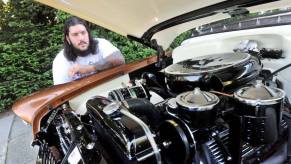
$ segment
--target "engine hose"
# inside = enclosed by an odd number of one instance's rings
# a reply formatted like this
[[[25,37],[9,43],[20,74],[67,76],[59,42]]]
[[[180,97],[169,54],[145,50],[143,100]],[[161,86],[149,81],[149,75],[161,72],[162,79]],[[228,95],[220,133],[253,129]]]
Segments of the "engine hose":
[[[274,75],[283,70],[286,69],[291,66],[291,62],[290,64],[288,64],[280,68],[272,73],[266,77],[265,78],[263,81],[264,82],[270,78]]]
[[[128,99],[121,102],[127,107],[130,112],[136,114],[140,116],[146,116],[146,117],[149,121],[150,126],[155,129],[159,124],[160,122],[160,113],[156,110],[154,105],[149,102],[148,100],[144,99]]]
[[[119,111],[126,116],[132,119],[138,123],[143,129],[147,137],[149,142],[151,145],[153,149],[153,151],[155,155],[157,163],[160,164],[162,163],[162,160],[160,152],[151,132],[148,126],[141,120],[137,117],[126,110],[122,109]]]
[[[224,92],[213,91],[209,91],[209,92],[220,95],[228,97],[233,97],[233,94],[224,93]]]

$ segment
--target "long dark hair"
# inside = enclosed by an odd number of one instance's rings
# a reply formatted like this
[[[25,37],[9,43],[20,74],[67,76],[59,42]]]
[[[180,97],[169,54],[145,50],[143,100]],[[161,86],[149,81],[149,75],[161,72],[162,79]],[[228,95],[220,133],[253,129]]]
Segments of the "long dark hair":
[[[69,28],[72,26],[78,25],[79,24],[84,25],[88,33],[89,39],[89,46],[87,52],[92,54],[96,54],[98,46],[98,41],[93,39],[92,35],[88,26],[87,22],[77,17],[73,16],[74,17],[71,17],[65,22],[64,27],[64,54],[66,58],[70,61],[76,61],[76,59],[78,56],[73,45],[69,44],[66,38],[69,34]]]

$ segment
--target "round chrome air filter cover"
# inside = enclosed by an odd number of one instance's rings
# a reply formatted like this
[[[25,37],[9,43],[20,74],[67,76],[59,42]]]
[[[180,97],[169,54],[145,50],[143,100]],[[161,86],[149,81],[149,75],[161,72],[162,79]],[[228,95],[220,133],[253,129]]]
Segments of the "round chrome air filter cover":
[[[185,92],[177,96],[176,99],[177,104],[189,110],[194,111],[202,111],[209,110],[213,109],[214,106],[219,103],[219,98],[214,94],[200,90],[200,88],[195,88],[194,91]]]
[[[255,85],[244,87],[238,90],[234,93],[234,97],[241,102],[245,103],[252,106],[263,105],[270,105],[280,103],[285,96],[285,92],[283,90],[276,88],[271,88],[263,84],[262,81],[258,80]]]

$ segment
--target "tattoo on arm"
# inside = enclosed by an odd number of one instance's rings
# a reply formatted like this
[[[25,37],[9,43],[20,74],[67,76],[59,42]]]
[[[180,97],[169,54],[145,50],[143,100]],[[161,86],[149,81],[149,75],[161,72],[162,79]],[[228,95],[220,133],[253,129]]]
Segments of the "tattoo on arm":
[[[121,51],[117,51],[113,53],[112,54],[105,58],[105,63],[103,65],[97,66],[96,65],[97,71],[105,70],[111,68],[115,66],[118,66],[124,64],[125,62],[123,55],[119,52]]]

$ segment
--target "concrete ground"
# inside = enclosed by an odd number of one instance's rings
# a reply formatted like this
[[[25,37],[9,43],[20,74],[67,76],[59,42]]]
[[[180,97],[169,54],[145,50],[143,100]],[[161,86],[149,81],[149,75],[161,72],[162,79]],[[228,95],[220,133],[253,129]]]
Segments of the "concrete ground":
[[[21,119],[12,112],[10,111],[6,111],[8,112],[0,113],[0,146],[1,144],[0,151],[0,164],[34,164],[36,161],[37,154],[38,150],[38,146],[32,147],[31,144],[33,137],[32,132],[32,128],[30,125],[26,125]]]

